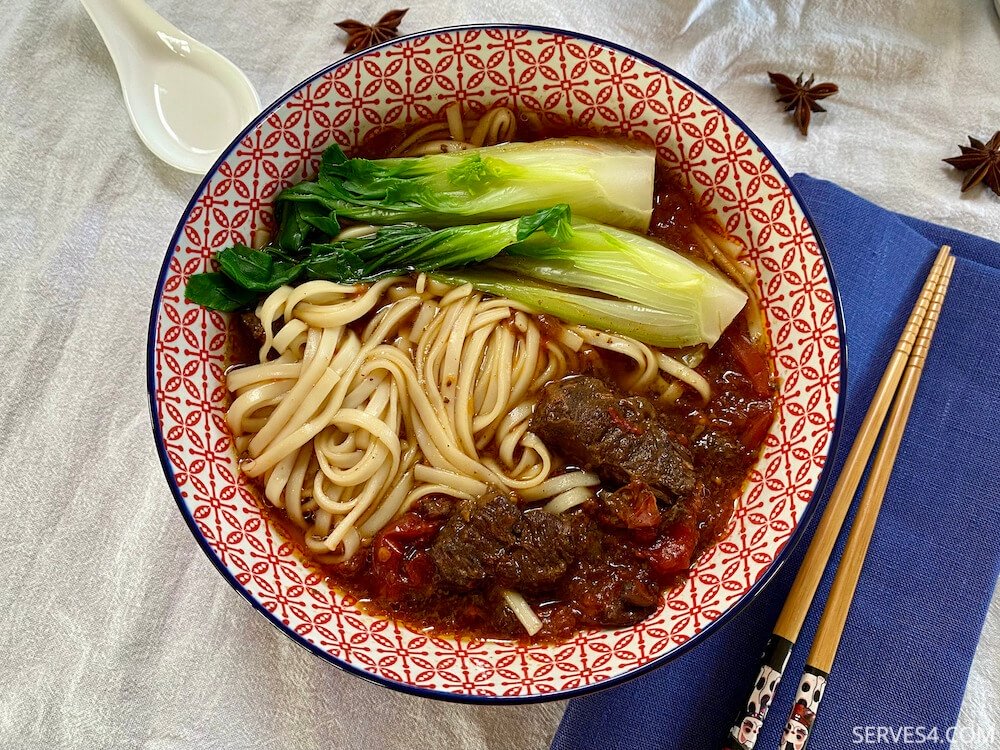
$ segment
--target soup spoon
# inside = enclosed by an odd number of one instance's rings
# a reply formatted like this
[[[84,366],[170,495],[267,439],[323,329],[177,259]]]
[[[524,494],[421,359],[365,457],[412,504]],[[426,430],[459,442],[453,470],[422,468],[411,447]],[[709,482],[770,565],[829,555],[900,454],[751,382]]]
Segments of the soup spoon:
[[[211,167],[223,149],[260,110],[260,100],[253,86],[242,71],[226,58],[182,32],[160,16],[141,0],[81,0],[107,47],[118,74],[126,107],[133,126],[140,139],[156,156],[172,166],[188,172],[203,174]]]

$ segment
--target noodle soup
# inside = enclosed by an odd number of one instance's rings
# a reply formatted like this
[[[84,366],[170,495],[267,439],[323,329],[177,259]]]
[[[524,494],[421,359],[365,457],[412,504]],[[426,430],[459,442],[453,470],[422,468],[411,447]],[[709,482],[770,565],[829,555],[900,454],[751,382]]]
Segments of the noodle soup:
[[[671,347],[650,344],[607,326],[585,325],[540,310],[534,305],[429,272],[394,273],[362,284],[315,279],[280,286],[238,320],[250,354],[226,376],[232,399],[227,418],[241,456],[241,468],[260,488],[261,500],[306,556],[322,566],[333,585],[349,593],[367,609],[434,633],[551,642],[587,628],[629,626],[652,614],[700,553],[720,539],[774,416],[776,394],[753,272],[737,260],[739,246],[713,226],[664,167],[656,163],[647,234],[740,289],[747,302],[713,342]],[[461,152],[498,143],[580,134],[501,108],[472,119],[450,106],[439,121],[412,130],[375,133],[356,156],[373,159]],[[332,244],[370,237],[377,229],[364,222],[343,222]]]

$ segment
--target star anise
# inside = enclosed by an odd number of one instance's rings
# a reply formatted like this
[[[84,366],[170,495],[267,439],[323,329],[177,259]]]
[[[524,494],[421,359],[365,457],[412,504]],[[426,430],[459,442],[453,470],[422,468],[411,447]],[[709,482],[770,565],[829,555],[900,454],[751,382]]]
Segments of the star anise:
[[[962,152],[961,156],[942,159],[947,163],[960,170],[968,172],[963,181],[961,191],[964,192],[981,182],[991,189],[995,194],[1000,195],[1000,131],[997,131],[986,144],[973,137],[969,136],[970,146],[959,146]]]
[[[826,112],[817,102],[838,92],[838,85],[828,82],[814,85],[814,76],[804,83],[802,73],[794,82],[787,76],[782,74],[768,72],[769,77],[772,83],[777,89],[780,95],[776,101],[788,104],[784,111],[793,111],[793,119],[803,136],[807,136],[812,112]]]
[[[391,10],[381,17],[375,24],[369,25],[350,19],[335,24],[349,35],[345,48],[345,52],[350,53],[368,48],[397,37],[399,24],[409,9]]]

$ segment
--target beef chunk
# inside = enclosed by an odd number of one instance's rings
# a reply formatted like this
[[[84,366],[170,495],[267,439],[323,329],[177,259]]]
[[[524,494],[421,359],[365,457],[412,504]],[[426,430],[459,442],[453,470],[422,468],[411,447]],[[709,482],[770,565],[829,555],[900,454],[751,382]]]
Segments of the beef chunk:
[[[262,346],[265,340],[265,330],[256,314],[251,312],[245,312],[240,314],[239,321],[249,337],[257,346]]]
[[[451,497],[444,495],[430,495],[417,501],[414,509],[424,517],[433,520],[438,520],[445,519],[452,514],[456,501]]]
[[[623,551],[605,544],[600,559],[590,555],[575,567],[566,587],[567,596],[574,604],[583,623],[603,627],[621,627],[637,623],[650,615],[659,602],[659,589],[652,580],[648,567]]]
[[[748,450],[732,435],[715,429],[707,429],[695,440],[692,446],[692,452],[699,461],[699,465],[703,467],[703,474],[709,478],[715,476],[743,472],[745,465],[748,461]]]
[[[474,500],[462,502],[455,513],[443,526],[430,551],[441,579],[453,589],[471,590],[486,582],[524,592],[540,591],[552,585],[565,574],[572,557],[572,537],[568,523],[562,518],[540,511],[525,512],[504,496],[493,494]]]
[[[647,399],[639,396],[623,397],[613,391],[601,380],[591,377],[576,377],[547,384],[542,390],[531,421],[531,429],[549,446],[569,461],[596,472],[605,480],[621,484],[638,481],[648,484],[654,492],[681,497],[691,492],[696,482],[690,451],[677,441],[669,429],[658,417],[654,405]]]

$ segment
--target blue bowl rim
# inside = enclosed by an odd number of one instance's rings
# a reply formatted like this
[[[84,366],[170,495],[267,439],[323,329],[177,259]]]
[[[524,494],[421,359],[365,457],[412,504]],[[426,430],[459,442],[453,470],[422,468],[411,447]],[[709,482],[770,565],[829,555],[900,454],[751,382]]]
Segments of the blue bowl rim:
[[[771,152],[749,127],[724,104],[694,81],[655,59],[624,46],[588,34],[539,25],[506,23],[474,23],[436,28],[402,36],[342,58],[304,79],[277,98],[249,123],[224,151],[199,184],[178,222],[165,255],[153,297],[147,336],[147,391],[153,435],[161,465],[173,496],[184,519],[201,548],[229,584],[250,603],[252,607],[291,640],[338,668],[384,687],[413,695],[458,703],[475,704],[526,704],[569,699],[615,686],[662,666],[686,653],[731,620],[756,598],[779,571],[803,537],[830,475],[840,440],[846,400],[847,360],[846,330],[840,295],[828,254],[812,219],[791,179]],[[155,373],[156,327],[167,271],[184,226],[201,195],[218,169],[243,139],[299,90],[360,56],[405,42],[447,33],[487,29],[521,30],[559,35],[594,43],[638,59],[682,82],[721,110],[746,133],[771,163],[784,181],[813,232],[827,273],[834,301],[840,339],[840,385],[834,426],[825,462],[810,499],[792,534],[771,564],[736,603],[689,640],[644,665],[603,681],[572,689],[524,696],[495,696],[459,694],[416,686],[370,673],[331,654],[306,640],[264,607],[234,576],[222,562],[201,533],[185,504],[165,448],[157,414]]]

